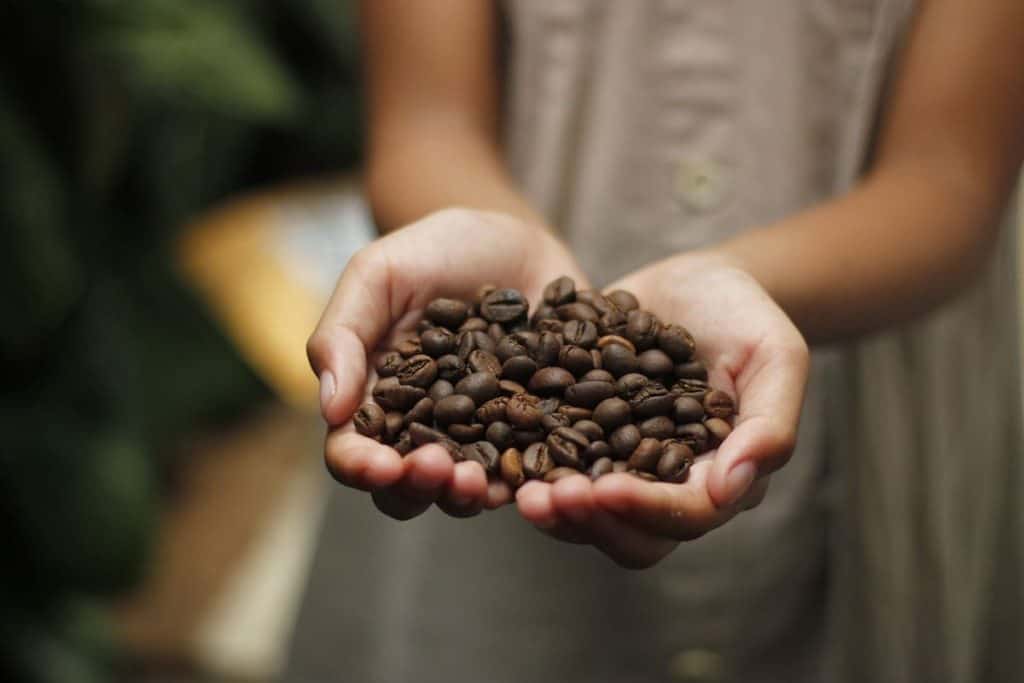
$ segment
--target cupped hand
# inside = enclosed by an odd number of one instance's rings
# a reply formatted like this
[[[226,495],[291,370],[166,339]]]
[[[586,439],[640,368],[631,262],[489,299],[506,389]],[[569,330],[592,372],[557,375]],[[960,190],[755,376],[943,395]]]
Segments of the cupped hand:
[[[437,297],[470,298],[485,282],[521,290],[532,303],[539,301],[544,284],[564,274],[583,284],[587,281],[564,246],[544,229],[501,214],[464,209],[448,209],[433,214],[376,241],[359,251],[347,264],[318,325],[307,344],[309,360],[320,381],[321,412],[329,428],[325,443],[325,465],[336,479],[347,486],[372,492],[373,500],[383,512],[398,519],[410,519],[436,503],[449,514],[464,517],[509,501],[512,495],[504,482],[488,482],[481,466],[474,462],[455,463],[439,445],[425,445],[402,457],[394,449],[355,433],[350,421],[375,378],[367,361],[370,353],[411,335],[426,303]]]
[[[608,288],[632,291],[646,309],[656,314],[662,321],[680,324],[689,330],[697,341],[697,357],[707,364],[711,386],[729,392],[739,403],[734,429],[715,451],[698,457],[685,484],[651,483],[626,474],[609,474],[592,483],[585,475],[568,477],[553,484],[530,482],[516,492],[520,514],[544,531],[566,541],[592,544],[623,566],[635,568],[650,567],[672,551],[681,541],[694,539],[723,524],[742,511],[757,506],[766,493],[769,474],[785,464],[793,450],[809,367],[808,348],[798,330],[755,279],[717,254],[694,254],[664,260],[629,276]]]

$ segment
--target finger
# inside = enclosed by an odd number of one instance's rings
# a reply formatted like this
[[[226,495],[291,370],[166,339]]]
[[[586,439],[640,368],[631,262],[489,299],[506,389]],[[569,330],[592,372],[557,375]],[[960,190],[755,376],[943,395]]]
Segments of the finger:
[[[374,491],[373,500],[378,509],[382,512],[396,519],[407,520],[419,515],[427,509],[438,499],[453,476],[454,467],[450,457],[440,446],[428,444],[411,452],[403,461],[404,469],[403,476],[392,486]]]
[[[786,463],[794,448],[809,364],[806,347],[795,332],[793,342],[771,345],[763,344],[755,349],[751,360],[735,380],[740,399],[736,427],[719,447],[708,480],[708,492],[716,506],[725,507],[733,504],[745,494],[756,477],[774,471]]]
[[[661,537],[648,533],[639,527],[621,519],[609,512],[599,509],[594,511],[585,525],[594,545],[619,565],[628,569],[643,569],[651,567],[667,555],[678,545],[678,541],[670,538]]]
[[[405,469],[401,456],[392,449],[357,433],[348,427],[329,432],[325,440],[325,463],[328,470],[336,480],[347,486],[364,490],[376,490],[392,486],[403,476]]]
[[[519,512],[527,521],[541,529],[553,528],[559,520],[551,498],[551,485],[538,481],[529,481],[519,488],[516,493],[516,501]]]
[[[486,475],[483,468],[477,462],[462,462],[455,465],[452,479],[438,501],[438,506],[449,515],[457,517],[467,517],[475,515],[482,511],[486,502],[488,489]]]
[[[561,479],[551,485],[550,495],[551,503],[558,518],[576,524],[581,524],[586,522],[595,510],[595,504],[592,492],[592,483],[588,477],[581,474]]]
[[[485,508],[491,510],[501,507],[510,503],[513,499],[513,493],[510,487],[504,481],[498,480],[489,480],[488,487],[485,503]]]

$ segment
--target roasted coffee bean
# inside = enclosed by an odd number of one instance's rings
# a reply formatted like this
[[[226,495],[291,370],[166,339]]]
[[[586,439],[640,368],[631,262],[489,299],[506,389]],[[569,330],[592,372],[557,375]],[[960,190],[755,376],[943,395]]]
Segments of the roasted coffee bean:
[[[398,377],[388,377],[378,381],[373,390],[372,395],[377,404],[386,410],[405,411],[426,395],[425,390],[419,387],[400,384]]]
[[[582,376],[581,375],[580,382],[587,381],[596,381],[609,382],[614,384],[616,381],[615,377],[607,371],[602,369],[595,369],[589,371]]]
[[[560,337],[556,333],[550,332],[545,332],[540,334],[535,348],[531,350],[531,355],[538,364],[543,367],[554,365],[558,362],[559,354],[562,344]]]
[[[530,350],[521,338],[521,335],[507,335],[497,342],[495,354],[503,363],[516,356],[529,356]]]
[[[528,303],[525,297],[518,291],[514,289],[497,289],[488,294],[481,300],[480,309],[481,315],[489,321],[503,323],[511,322],[526,316],[528,309]]]
[[[434,407],[434,419],[441,427],[446,427],[452,424],[467,424],[472,421],[476,408],[474,401],[468,396],[457,393],[446,397],[437,402]]]
[[[594,322],[587,320],[570,320],[564,324],[562,332],[565,343],[588,349],[597,343],[598,336],[598,331],[597,326]]]
[[[485,283],[478,288],[473,297],[472,302],[477,305],[491,293],[499,288],[493,283]]]
[[[578,376],[594,369],[593,359],[589,351],[577,346],[566,345],[561,347],[558,359],[558,365],[567,370],[574,375]]]
[[[636,392],[629,402],[634,418],[644,419],[660,415],[667,415],[671,413],[676,399],[660,382],[651,381]]]
[[[647,376],[640,373],[629,373],[618,378],[615,385],[617,394],[622,398],[628,401],[634,399],[641,390],[649,384],[651,380]]]
[[[527,448],[531,445],[543,441],[547,434],[541,430],[513,430],[512,438],[513,446],[522,450]]]
[[[432,322],[424,318],[417,322],[415,330],[418,335],[421,335],[428,330],[433,329],[436,327]]]
[[[542,478],[554,468],[554,462],[549,452],[546,444],[542,442],[536,442],[529,445],[523,452],[523,471],[527,478],[534,479]]]
[[[551,282],[543,289],[543,301],[550,306],[557,306],[573,302],[576,298],[575,285],[574,281],[570,278],[566,276],[562,276]]]
[[[416,447],[407,431],[403,431],[398,437],[393,447],[403,457],[412,451]]]
[[[603,369],[603,362],[602,351],[596,348],[590,348],[590,352],[592,360],[592,364],[593,368],[598,370]]]
[[[518,394],[510,397],[506,405],[506,420],[515,428],[522,430],[535,430],[539,427],[543,414],[539,406],[539,401],[537,397],[529,394]]]
[[[608,439],[608,443],[612,448],[618,458],[625,459],[629,457],[638,446],[642,438],[638,428],[632,424],[626,424],[612,431]]]
[[[415,446],[422,446],[429,443],[439,443],[449,439],[446,434],[421,423],[414,423],[409,426],[408,433],[412,441]]]
[[[413,338],[404,340],[398,343],[395,348],[402,356],[404,358],[408,359],[422,353],[422,349],[418,338]]]
[[[660,323],[656,317],[648,311],[634,310],[628,313],[625,336],[633,343],[639,352],[653,347],[657,342],[657,338],[660,327]]]
[[[713,417],[705,420],[704,425],[708,432],[710,437],[709,442],[709,447],[716,448],[728,437],[732,430],[731,425],[725,420],[721,418]]]
[[[703,403],[704,409],[707,415],[714,418],[727,418],[731,416],[735,413],[735,405],[731,396],[725,392],[720,390],[712,390],[705,395]]]
[[[457,330],[459,333],[469,331],[475,331],[486,332],[489,327],[489,323],[481,317],[476,316],[467,319]]]
[[[684,443],[696,454],[700,454],[708,451],[710,440],[710,435],[708,429],[702,423],[691,423],[677,426],[676,431],[676,438]]]
[[[383,439],[385,443],[393,443],[398,439],[400,434],[405,430],[412,421],[406,422],[404,413],[397,411],[391,411],[385,414],[385,425]]]
[[[487,401],[497,396],[499,392],[498,384],[498,380],[496,376],[487,372],[475,372],[468,375],[457,383],[455,388],[458,394],[463,394],[471,398],[477,405],[481,405]]]
[[[424,316],[435,324],[453,330],[457,329],[467,319],[468,307],[466,303],[455,299],[439,298],[429,302],[424,311]]]
[[[680,424],[684,424],[694,422],[699,422],[704,416],[704,409],[701,402],[692,397],[684,396],[675,400],[673,412],[675,421]]]
[[[586,436],[589,441],[598,441],[604,438],[604,431],[601,426],[592,420],[585,419],[579,420],[572,424],[572,428]]]
[[[600,337],[596,343],[597,348],[603,350],[609,346],[614,345],[622,346],[629,350],[635,354],[636,349],[632,342],[623,336],[612,334]]]
[[[372,403],[364,403],[357,411],[353,417],[353,421],[356,431],[360,434],[372,439],[380,439],[385,427],[385,412],[379,405]]]
[[[612,469],[613,473],[624,473],[628,471],[628,463],[624,460],[613,461],[613,465]]]
[[[459,333],[456,338],[456,353],[460,359],[466,362],[472,352],[479,349],[493,353],[496,349],[496,343],[485,331],[465,331]]]
[[[448,354],[437,359],[436,363],[439,378],[447,381],[453,383],[457,382],[466,376],[467,369],[463,359],[453,354]]]
[[[429,355],[420,354],[408,358],[399,369],[396,376],[401,384],[427,389],[437,379],[437,364]]]
[[[606,441],[602,440],[591,441],[591,443],[583,450],[582,457],[584,461],[590,463],[603,458],[611,459],[615,455],[614,451]]]
[[[434,401],[429,397],[424,397],[415,404],[409,410],[405,415],[402,422],[402,426],[406,427],[415,422],[432,425],[433,419]]]
[[[589,409],[581,407],[563,404],[557,409],[557,413],[566,415],[572,423],[582,420],[588,420],[592,418],[593,411]]]
[[[499,323],[491,323],[488,328],[487,332],[491,339],[496,343],[506,336],[506,329]]]
[[[546,415],[558,411],[563,404],[561,399],[556,396],[550,396],[552,397],[541,398],[538,404],[542,414]]]
[[[578,475],[580,474],[579,470],[565,466],[555,468],[550,471],[543,477],[543,481],[547,483],[554,483],[559,480],[574,475]]]
[[[639,371],[649,377],[658,377],[668,375],[672,375],[674,368],[672,360],[664,351],[657,349],[648,349],[638,355]]]
[[[552,457],[558,464],[579,469],[584,464],[580,452],[589,445],[589,441],[583,434],[576,430],[568,427],[559,427],[551,432],[546,439],[548,450]]]
[[[477,348],[468,355],[467,363],[472,372],[486,372],[496,376],[501,374],[502,370],[502,364],[494,354]]]
[[[559,322],[560,327],[561,322],[558,318],[555,308],[547,304],[541,304],[530,318],[530,324],[539,331],[542,323],[554,321]]]
[[[523,467],[523,454],[517,449],[513,448],[509,448],[503,451],[499,460],[499,469],[501,478],[508,486],[514,490],[520,487],[525,482],[526,478]]]
[[[681,379],[672,384],[672,393],[679,397],[687,396],[695,398],[703,403],[704,398],[710,389],[707,381],[696,379]]]
[[[455,424],[449,425],[447,432],[450,437],[457,442],[463,444],[475,442],[481,440],[485,434],[485,427],[481,424],[476,423],[472,424]]]
[[[654,438],[643,438],[628,459],[627,463],[631,469],[635,469],[639,471],[651,472],[655,471],[662,454],[662,447],[661,440]]]
[[[527,386],[528,391],[543,396],[549,396],[555,394],[561,395],[564,390],[576,382],[573,376],[567,369],[552,366],[540,369],[531,377]]]
[[[603,336],[624,336],[627,324],[627,313],[617,310],[615,310],[602,315],[598,321],[597,325],[599,333]]]
[[[663,351],[676,363],[683,363],[689,361],[696,349],[696,344],[691,334],[683,327],[674,324],[670,324],[661,327],[657,335],[657,345]]]
[[[594,308],[586,304],[579,302],[564,304],[555,308],[556,312],[561,320],[565,321],[576,320],[587,320],[595,323],[599,320],[599,316]]]
[[[455,347],[455,335],[450,331],[441,327],[436,327],[423,332],[420,336],[420,343],[424,353],[434,358],[438,358],[444,355],[451,353]]]
[[[561,334],[564,328],[564,324],[559,318],[544,318],[537,321],[534,325],[536,331],[541,334],[547,332]]]
[[[496,474],[498,471],[500,454],[498,450],[494,445],[487,441],[476,441],[476,442],[463,445],[461,451],[464,460],[479,463],[488,474]]]
[[[675,424],[672,419],[663,415],[646,419],[637,425],[643,437],[656,438],[660,440],[671,438],[675,435]]]
[[[519,383],[510,379],[499,379],[499,389],[502,394],[510,396],[512,395],[526,393],[526,388]]]
[[[397,372],[404,360],[403,356],[395,350],[383,352],[376,360],[375,366],[378,377],[383,378],[394,376]]]
[[[645,481],[652,482],[658,481],[657,477],[654,473],[638,470],[633,470],[629,472],[634,476]]]
[[[593,482],[595,481],[600,477],[613,472],[613,461],[607,457],[602,457],[595,460],[588,471],[589,476]]]
[[[497,421],[490,424],[485,431],[485,438],[500,449],[508,448],[512,442],[512,428],[507,422]]]
[[[601,401],[593,411],[592,419],[596,423],[608,434],[630,421],[632,414],[629,404],[621,398],[617,397],[613,397]]]
[[[499,396],[486,402],[479,407],[476,412],[476,419],[487,426],[493,422],[506,420],[506,409],[509,398],[505,396]]]
[[[526,355],[514,356],[505,361],[501,368],[501,376],[518,382],[528,382],[531,377],[538,371],[539,367],[538,363],[532,358]]]
[[[619,310],[617,306],[601,293],[595,290],[582,290],[577,293],[576,301],[582,303],[586,304],[593,308],[599,316],[614,311]]]
[[[433,383],[428,391],[428,396],[435,402],[454,393],[454,385],[449,381],[442,379],[438,379]]]
[[[542,416],[540,422],[540,426],[544,431],[549,432],[560,427],[568,427],[572,426],[572,422],[569,416],[558,412],[557,412]]]
[[[662,444],[663,452],[657,464],[656,471],[658,478],[668,483],[682,483],[687,479],[689,468],[693,461],[694,457],[693,451],[683,443],[678,441],[669,441]]]
[[[678,364],[674,368],[674,373],[677,379],[692,379],[707,380],[708,374],[706,366],[700,360],[693,360]]]
[[[609,344],[602,349],[602,367],[617,377],[627,374],[636,372],[639,367],[638,359],[635,353],[625,346],[618,344]]]
[[[610,382],[602,381],[586,381],[574,384],[565,389],[564,396],[565,401],[571,405],[584,408],[593,409],[603,401],[616,395],[615,385]]]
[[[614,290],[606,295],[606,298],[610,300],[620,311],[626,313],[639,308],[639,303],[634,294],[624,290]]]

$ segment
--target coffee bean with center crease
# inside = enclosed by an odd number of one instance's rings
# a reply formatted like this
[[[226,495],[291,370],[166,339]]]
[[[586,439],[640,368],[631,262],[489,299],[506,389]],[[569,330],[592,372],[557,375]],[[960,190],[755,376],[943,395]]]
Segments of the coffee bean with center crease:
[[[506,419],[514,428],[525,430],[534,430],[539,427],[543,414],[536,396],[526,394],[518,394],[509,398],[506,404]]]
[[[656,438],[660,440],[671,438],[675,435],[675,424],[671,418],[663,415],[646,419],[637,425],[643,437]]]
[[[568,427],[559,427],[549,434],[546,441],[550,455],[558,464],[579,469],[583,464],[581,453],[589,444],[589,439],[579,431]]]
[[[485,428],[482,424],[476,423],[471,424],[453,424],[448,427],[447,432],[450,437],[461,444],[471,443],[483,439],[485,432]]]
[[[457,332],[459,333],[467,331],[477,331],[486,332],[489,327],[489,323],[481,317],[475,316],[467,319],[458,329]]]
[[[607,313],[601,316],[597,324],[599,332],[602,336],[624,336],[627,324],[627,314],[621,311],[616,310]]]
[[[503,323],[511,322],[526,316],[528,308],[528,302],[520,292],[514,289],[496,289],[481,300],[480,311],[482,316],[489,321]]]
[[[519,382],[528,382],[531,377],[537,372],[540,366],[534,359],[526,355],[514,356],[505,361],[501,368],[501,376]]]
[[[534,325],[536,332],[539,334],[546,332],[561,334],[564,328],[564,324],[559,318],[545,318],[537,321]]]
[[[607,347],[613,345],[619,345],[624,347],[635,354],[636,352],[636,348],[633,343],[628,339],[626,337],[614,334],[609,334],[599,338],[596,343],[597,348],[603,351]]]
[[[469,354],[467,361],[468,366],[472,372],[487,372],[496,376],[501,374],[502,370],[502,364],[494,354],[482,349],[476,349]]]
[[[671,483],[683,483],[687,478],[690,466],[695,458],[691,449],[683,443],[676,441],[668,441],[662,443],[663,451],[656,468],[656,475],[663,481]]]
[[[690,360],[697,346],[691,334],[683,327],[674,324],[670,324],[661,327],[657,334],[657,345],[663,351],[676,363],[682,363]]]
[[[710,435],[708,430],[702,423],[691,423],[677,426],[676,431],[676,438],[684,443],[696,454],[701,454],[708,450],[710,439]]]
[[[590,351],[577,346],[567,345],[561,347],[558,359],[558,365],[567,370],[574,375],[581,375],[594,368],[593,360]]]
[[[438,377],[451,383],[457,382],[466,376],[467,370],[465,363],[461,358],[453,354],[447,354],[437,359],[436,363],[437,367]]]
[[[570,320],[564,324],[562,333],[566,343],[588,349],[595,344],[598,338],[598,330],[597,326],[594,322],[587,320]]]
[[[562,413],[555,412],[547,415],[543,415],[540,421],[540,426],[544,431],[549,432],[560,427],[567,427],[572,426],[572,422],[569,416]]]
[[[396,351],[392,350],[382,353],[376,360],[375,366],[378,377],[383,378],[394,376],[404,361],[404,357]]]
[[[573,375],[567,370],[563,368],[553,366],[540,369],[531,377],[527,386],[528,391],[543,396],[548,396],[556,394],[561,395],[567,387],[575,383]]]
[[[496,345],[495,355],[504,363],[513,357],[529,355],[530,351],[523,339],[518,335],[505,335]]]
[[[639,303],[635,295],[627,291],[621,290],[615,290],[607,294],[606,298],[610,300],[620,311],[626,313],[639,308]]]
[[[602,476],[611,473],[613,470],[613,461],[607,457],[601,457],[593,462],[588,472],[591,480],[595,481]]]
[[[527,478],[534,479],[543,478],[548,472],[554,468],[554,462],[545,443],[541,442],[537,442],[528,446],[523,452],[523,471]]]
[[[561,350],[562,342],[557,334],[550,332],[545,332],[540,334],[535,348],[531,350],[531,355],[538,364],[543,367],[554,365],[558,362],[559,354]]]
[[[591,443],[583,450],[582,457],[584,461],[590,463],[603,458],[612,459],[615,454],[610,444],[602,440],[598,440]]]
[[[603,401],[615,396],[615,385],[609,382],[601,381],[582,381],[574,384],[565,389],[564,396],[565,401],[571,405],[590,409],[594,409]]]
[[[530,324],[539,331],[542,323],[554,321],[561,322],[558,318],[554,307],[547,304],[540,304],[530,318]]]
[[[562,406],[562,400],[557,396],[546,397],[541,398],[538,405],[543,415],[550,414],[559,410]]]
[[[353,421],[356,431],[360,434],[372,439],[380,439],[385,427],[385,411],[379,406],[372,403],[365,403],[358,410],[353,417]]]
[[[674,367],[672,360],[665,352],[659,349],[648,349],[638,355],[639,371],[649,377],[659,377],[667,375],[672,375]]]
[[[465,331],[458,334],[456,338],[456,353],[460,359],[466,362],[472,352],[479,349],[493,353],[496,349],[496,343],[486,332],[480,331]]]
[[[640,471],[653,472],[655,471],[662,454],[662,447],[661,440],[653,438],[643,438],[628,459],[628,463],[629,467]]]
[[[397,377],[401,384],[414,386],[425,389],[429,387],[437,377],[437,364],[431,357],[424,354],[420,354],[408,358],[398,370]]]
[[[543,299],[544,303],[550,306],[558,306],[564,304],[573,302],[576,298],[575,285],[574,281],[570,278],[566,276],[562,276],[551,282],[543,289]]]
[[[599,425],[605,432],[609,434],[619,427],[629,422],[631,418],[631,410],[628,403],[620,397],[613,397],[601,401],[594,410],[592,417],[593,421]]]
[[[508,448],[512,443],[512,427],[507,422],[497,421],[491,423],[487,428],[485,432],[485,438],[500,449]]]
[[[588,440],[592,442],[604,439],[604,431],[601,426],[592,420],[586,419],[579,420],[572,424],[572,428],[586,436]],[[674,432],[674,424],[673,429]]]
[[[712,417],[706,420],[704,425],[708,432],[710,437],[709,442],[709,446],[716,447],[722,443],[727,438],[733,429],[726,420]]]
[[[575,302],[561,305],[556,308],[556,312],[561,320],[565,321],[576,320],[587,320],[595,323],[599,320],[599,316],[594,308],[586,304],[579,302]]]
[[[456,385],[456,392],[470,397],[478,406],[499,395],[498,380],[496,376],[487,372],[475,372],[460,380]]]
[[[635,393],[629,401],[634,418],[644,419],[660,415],[667,415],[672,412],[676,398],[659,382],[651,381]]]
[[[564,404],[558,407],[557,412],[566,415],[573,423],[580,420],[590,420],[594,411],[581,407]]]
[[[619,310],[617,306],[601,293],[594,290],[583,290],[577,293],[577,301],[588,305],[595,310],[598,316],[606,314],[613,311]]]
[[[488,401],[479,407],[476,412],[476,419],[487,426],[493,422],[506,420],[506,410],[509,398],[505,396],[498,396]]]
[[[633,310],[627,315],[626,338],[632,341],[638,351],[642,351],[653,347],[657,342],[657,336],[660,329],[660,323],[656,317],[649,312],[641,310]]]
[[[725,392],[720,390],[712,390],[705,395],[703,403],[704,409],[707,415],[716,418],[727,418],[734,414],[735,410],[735,405],[731,396]]]
[[[379,380],[376,384],[372,392],[374,400],[385,410],[405,411],[426,395],[425,390],[419,387],[400,384],[398,377],[389,377]]]
[[[523,454],[517,449],[513,448],[509,448],[502,453],[499,460],[499,469],[502,480],[513,490],[518,488],[524,483],[526,478],[523,469]]]
[[[468,305],[461,300],[445,298],[437,298],[430,302],[424,310],[424,316],[435,324],[453,330],[457,329],[467,319]]]
[[[684,424],[694,422],[699,422],[704,416],[704,409],[701,402],[692,397],[685,396],[677,399],[674,404],[673,411],[675,421],[680,424]]]
[[[455,334],[447,329],[439,327],[435,327],[423,332],[420,336],[420,345],[424,353],[434,358],[438,358],[453,351],[455,347]]]
[[[674,368],[674,373],[677,379],[692,379],[707,380],[708,374],[706,366],[700,360],[693,360],[677,364]]]
[[[638,428],[632,424],[626,424],[614,430],[609,437],[608,441],[618,458],[625,459],[629,457],[639,444],[642,438]]]
[[[617,377],[630,373],[634,373],[638,370],[639,366],[638,360],[636,354],[623,345],[617,344],[612,344],[605,346],[602,350],[602,367]]]
[[[406,427],[415,422],[431,425],[433,422],[434,401],[429,397],[424,397],[414,404],[405,415],[402,422],[402,426]]]
[[[491,474],[497,473],[498,469],[500,454],[498,450],[494,445],[487,441],[476,441],[476,442],[463,445],[461,449],[463,460],[480,463],[486,473]]]
[[[672,384],[672,393],[678,397],[687,396],[693,397],[703,403],[705,397],[710,389],[708,382],[704,380],[694,379],[681,379]]]
[[[435,420],[439,426],[444,427],[458,423],[467,424],[472,421],[476,408],[474,401],[468,396],[456,393],[442,399],[435,404],[433,414]]]

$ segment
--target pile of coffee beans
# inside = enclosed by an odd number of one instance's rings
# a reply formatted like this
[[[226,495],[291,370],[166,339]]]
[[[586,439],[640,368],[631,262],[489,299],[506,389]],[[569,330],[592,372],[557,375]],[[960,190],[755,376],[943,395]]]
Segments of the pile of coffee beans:
[[[403,456],[421,444],[438,443],[458,462],[468,460],[479,462],[491,477],[499,477],[515,489],[531,478],[550,482],[582,471],[594,479],[612,472],[629,472],[650,481],[684,482],[695,456],[715,447],[730,433],[735,404],[730,394],[709,387],[706,367],[695,357],[696,345],[689,331],[643,310],[633,293],[620,290],[604,295],[592,290],[577,291],[573,280],[563,276],[545,287],[542,302],[530,316],[528,300],[517,290],[484,286],[472,301],[440,298],[430,302],[417,329],[420,336],[403,341],[380,355],[375,364],[379,378],[372,392],[373,402],[364,403],[353,418],[358,433],[392,446]]]

